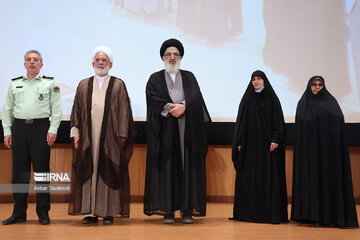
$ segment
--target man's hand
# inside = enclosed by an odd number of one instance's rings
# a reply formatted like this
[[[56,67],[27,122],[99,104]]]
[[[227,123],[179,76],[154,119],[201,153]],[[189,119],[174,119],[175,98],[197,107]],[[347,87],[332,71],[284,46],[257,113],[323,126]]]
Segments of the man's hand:
[[[12,143],[12,136],[10,135],[6,136],[4,136],[4,144],[7,148],[11,149]]]
[[[170,114],[173,116],[177,118],[180,118],[185,112],[185,105],[183,104],[172,104],[169,106],[173,108],[170,110]]]
[[[79,137],[76,137],[74,140],[74,145],[75,149],[77,149],[78,151],[79,145]]]
[[[277,148],[278,146],[278,144],[276,143],[271,143],[270,149],[270,153],[271,152]]]
[[[118,136],[116,138],[118,145],[122,148],[124,146],[126,139],[126,138]]]
[[[54,143],[56,139],[57,135],[56,135],[52,133],[47,133],[47,143],[50,148]]]

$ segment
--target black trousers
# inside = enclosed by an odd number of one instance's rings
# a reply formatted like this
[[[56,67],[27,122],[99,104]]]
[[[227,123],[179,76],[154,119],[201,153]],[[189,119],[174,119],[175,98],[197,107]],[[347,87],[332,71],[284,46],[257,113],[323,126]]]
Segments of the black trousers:
[[[48,119],[35,119],[32,121],[26,121],[22,119],[15,119],[12,128],[12,155],[13,159],[12,178],[12,183],[19,183],[28,184],[31,176],[31,163],[32,163],[34,172],[49,172],[50,150],[49,146],[47,144],[47,134],[50,124]],[[13,193],[14,205],[13,215],[21,216],[26,216],[28,193]],[[37,193],[37,200],[36,211],[39,218],[47,216],[50,209],[50,193]],[[50,184],[47,182],[42,182],[39,184]]]

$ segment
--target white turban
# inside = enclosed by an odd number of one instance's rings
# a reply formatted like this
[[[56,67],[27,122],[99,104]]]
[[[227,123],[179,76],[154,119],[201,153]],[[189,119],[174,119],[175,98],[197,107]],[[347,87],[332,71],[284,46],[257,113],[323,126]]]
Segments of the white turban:
[[[106,54],[110,60],[111,64],[113,61],[113,57],[112,52],[108,47],[104,46],[100,46],[96,47],[93,51],[93,56],[92,58],[93,62],[94,62],[96,54],[100,52]]]

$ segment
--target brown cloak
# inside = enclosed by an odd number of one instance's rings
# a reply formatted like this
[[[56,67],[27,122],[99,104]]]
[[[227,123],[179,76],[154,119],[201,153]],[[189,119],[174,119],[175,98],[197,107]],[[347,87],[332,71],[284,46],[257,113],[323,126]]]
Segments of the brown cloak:
[[[100,144],[98,164],[98,175],[96,183],[92,183],[91,179],[93,172],[92,133],[92,121],[91,117],[93,86],[94,77],[82,80],[78,85],[74,101],[71,117],[71,123],[70,128],[75,127],[79,129],[79,146],[78,150],[73,148],[72,175],[72,189],[70,197],[69,212],[70,215],[82,215],[91,213],[91,185],[96,184],[96,192],[94,214],[101,217],[121,215],[125,217],[129,216],[130,189],[128,165],[133,152],[134,125],[130,102],[124,82],[121,80],[112,76],[109,81],[105,97],[105,105],[100,136]],[[126,140],[122,147],[120,145],[120,137],[125,137]]]

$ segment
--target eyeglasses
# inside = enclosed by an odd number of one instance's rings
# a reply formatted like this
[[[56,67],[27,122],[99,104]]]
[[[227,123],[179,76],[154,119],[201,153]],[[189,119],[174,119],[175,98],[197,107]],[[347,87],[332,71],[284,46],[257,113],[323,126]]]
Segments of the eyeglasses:
[[[323,84],[321,83],[312,83],[311,86],[316,87],[323,87]]]
[[[178,53],[171,53],[169,52],[163,55],[168,58],[169,57],[174,56],[175,58],[180,57],[180,54]]]

